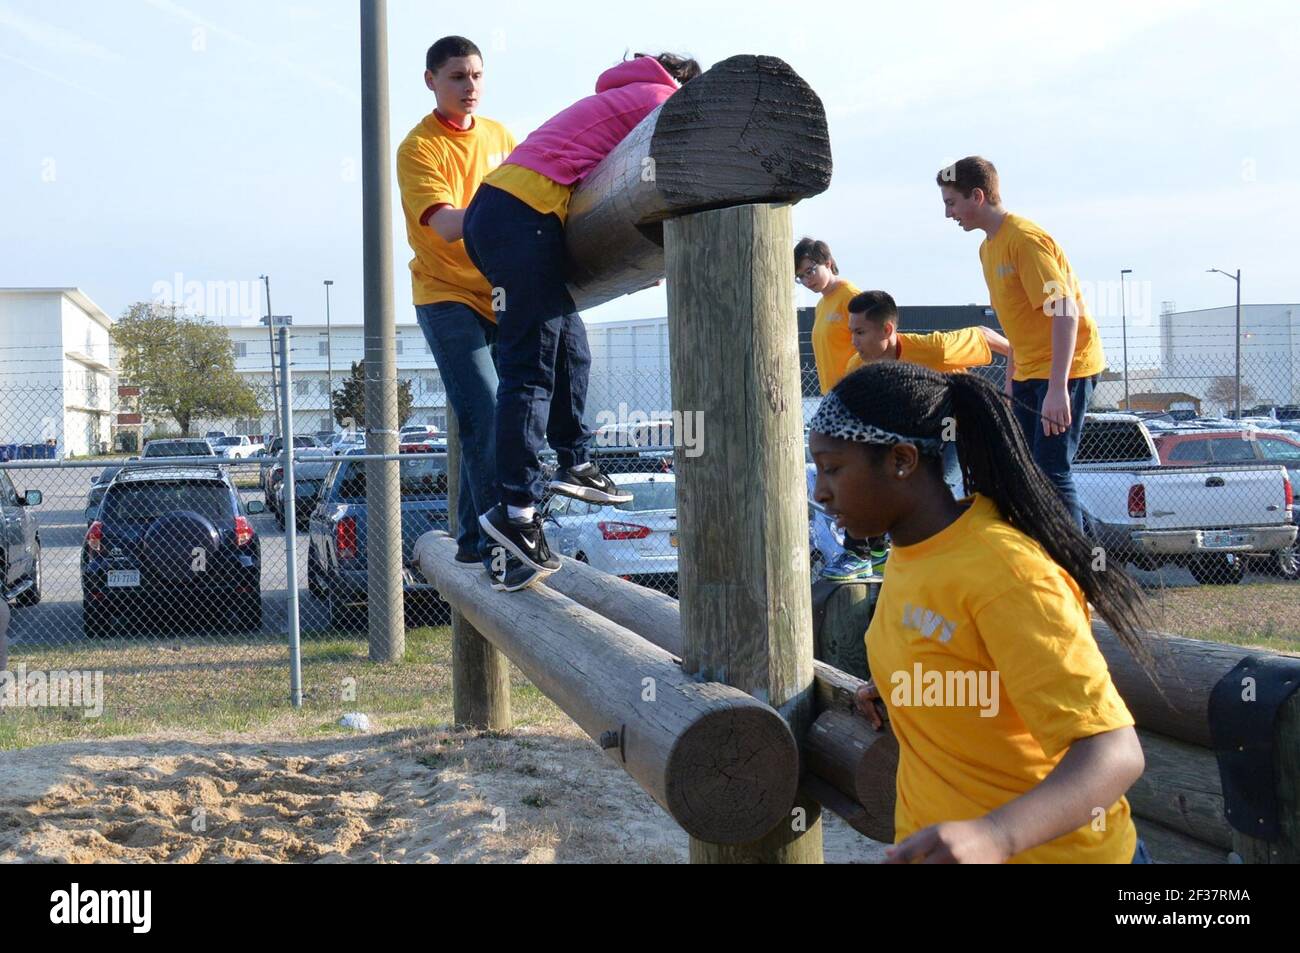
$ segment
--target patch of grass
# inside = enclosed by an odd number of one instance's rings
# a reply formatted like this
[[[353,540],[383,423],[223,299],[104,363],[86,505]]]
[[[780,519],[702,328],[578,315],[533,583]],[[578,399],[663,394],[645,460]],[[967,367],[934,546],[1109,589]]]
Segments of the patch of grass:
[[[273,726],[287,734],[307,737],[348,731],[337,724],[345,712],[365,712],[383,731],[452,722],[451,639],[449,626],[409,628],[403,662],[371,663],[364,634],[327,633],[303,638],[301,657],[303,700],[300,709],[291,707],[288,649],[281,636],[251,636],[237,639],[188,636],[146,641],[120,639],[60,646],[14,646],[9,664],[25,663],[28,670],[86,670],[103,672],[103,715],[90,718],[70,709],[5,708],[0,711],[0,750],[61,742],[165,731],[249,732]],[[536,725],[563,717],[556,707],[518,673],[512,673],[512,713],[516,725]]]
[[[1237,585],[1193,585],[1147,590],[1147,596],[1156,624],[1162,631],[1187,637],[1288,653],[1300,653],[1300,582],[1245,582]]]
[[[550,798],[541,792],[534,792],[521,798],[521,803],[527,806],[539,809],[549,806],[552,802]]]

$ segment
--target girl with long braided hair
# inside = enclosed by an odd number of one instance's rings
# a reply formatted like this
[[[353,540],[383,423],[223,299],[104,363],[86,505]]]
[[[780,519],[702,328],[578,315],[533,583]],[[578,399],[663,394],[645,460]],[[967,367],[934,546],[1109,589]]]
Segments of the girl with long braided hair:
[[[824,399],[810,425],[810,449],[818,470],[813,496],[846,530],[863,537],[888,533],[894,542],[890,565],[865,641],[873,680],[857,699],[860,711],[879,728],[882,723],[875,700],[883,700],[899,744],[893,862],[1128,862],[1145,858],[1124,794],[1145,768],[1132,717],[1116,690],[1090,628],[1089,602],[1144,665],[1150,659],[1140,640],[1147,618],[1140,588],[1117,565],[1106,566],[1034,461],[1004,395],[976,374],[943,374],[902,361],[867,366],[845,377]],[[945,441],[954,439],[969,497],[957,501],[943,480],[941,457]]]

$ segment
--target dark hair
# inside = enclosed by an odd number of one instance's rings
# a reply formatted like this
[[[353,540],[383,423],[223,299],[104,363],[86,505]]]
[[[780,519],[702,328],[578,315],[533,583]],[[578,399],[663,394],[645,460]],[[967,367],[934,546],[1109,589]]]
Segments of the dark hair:
[[[976,188],[981,188],[989,205],[999,206],[1001,202],[998,173],[992,162],[980,156],[968,156],[939,171],[936,177],[936,184],[952,186],[965,197],[969,197]]]
[[[794,261],[796,269],[800,261],[806,258],[817,264],[827,265],[835,276],[839,274],[837,265],[829,247],[824,241],[816,240],[810,237],[804,237],[796,245],[794,251]]]
[[[894,298],[883,290],[868,290],[853,297],[848,304],[848,312],[852,315],[861,315],[874,323],[881,324],[887,321],[894,321],[896,328],[898,324],[898,311]]]
[[[1150,656],[1139,634],[1149,626],[1149,614],[1139,585],[1117,565],[1108,565],[1103,572],[1094,570],[1095,544],[1083,534],[1034,460],[1009,405],[999,389],[978,375],[967,373],[942,374],[909,362],[885,362],[866,366],[843,378],[832,390],[855,417],[883,429],[916,437],[942,438],[948,417],[955,421],[957,450],[967,493],[980,493],[993,500],[1005,521],[1040,544],[1052,560],[1066,570],[1124,644],[1145,667],[1150,668]],[[889,449],[883,445],[866,445],[880,455]]]
[[[702,74],[702,70],[698,62],[693,58],[665,52],[657,55],[640,53],[633,54],[633,58],[648,57],[656,60],[681,86]]]
[[[481,51],[473,42],[463,36],[447,36],[438,40],[430,46],[426,54],[426,69],[430,72],[437,73],[450,59],[458,57],[478,56],[482,59]]]

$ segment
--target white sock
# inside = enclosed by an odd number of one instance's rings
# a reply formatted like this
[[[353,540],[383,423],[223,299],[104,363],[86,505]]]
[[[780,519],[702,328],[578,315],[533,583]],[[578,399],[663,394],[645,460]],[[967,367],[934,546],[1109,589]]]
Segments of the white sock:
[[[508,504],[507,507],[508,516],[512,519],[526,521],[531,521],[534,517],[535,509],[532,505],[525,507],[518,507]]]

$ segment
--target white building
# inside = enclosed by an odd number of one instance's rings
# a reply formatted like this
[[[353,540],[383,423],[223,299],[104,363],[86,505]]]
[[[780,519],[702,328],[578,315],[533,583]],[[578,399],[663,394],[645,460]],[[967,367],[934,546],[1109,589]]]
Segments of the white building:
[[[1218,378],[1236,380],[1236,308],[1231,306],[1183,312],[1168,312],[1161,314],[1160,335],[1162,376],[1158,389],[1166,391],[1181,391],[1205,399]],[[1300,304],[1243,304],[1241,308],[1241,376],[1243,387],[1243,405],[1300,403]],[[1222,402],[1209,400],[1204,410],[1213,414],[1228,409]]]
[[[290,382],[295,431],[299,433],[339,429],[330,416],[328,373],[332,364],[333,389],[337,391],[351,372],[351,364],[364,358],[363,326],[355,323],[333,322],[327,335],[326,323],[294,323],[290,328],[291,353]],[[433,424],[441,430],[446,428],[446,399],[441,377],[418,324],[400,322],[396,328],[396,365],[399,380],[412,380],[413,409],[405,424]],[[271,409],[271,339],[264,323],[227,327],[234,348],[236,372],[251,383],[262,398],[266,411],[260,419],[195,422],[192,429],[199,433],[209,429],[221,429],[236,433],[269,434],[274,430],[275,416]],[[282,376],[277,342],[275,360],[277,388]]]
[[[0,288],[0,444],[42,444],[54,439],[59,455],[81,455],[96,452],[111,441],[115,381],[109,336],[112,320],[78,288]]]

